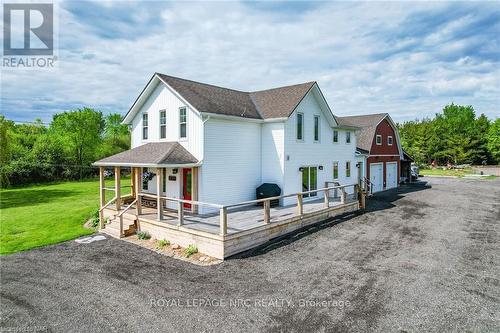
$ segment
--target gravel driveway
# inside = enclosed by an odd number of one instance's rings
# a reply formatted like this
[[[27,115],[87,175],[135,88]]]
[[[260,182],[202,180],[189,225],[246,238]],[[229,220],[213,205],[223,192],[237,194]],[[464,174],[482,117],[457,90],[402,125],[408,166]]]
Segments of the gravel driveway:
[[[126,242],[110,239],[89,244],[79,244],[73,241],[7,256],[1,258],[1,306],[0,331],[30,331],[183,332],[206,331],[226,332],[251,331],[290,332],[337,331],[424,332],[460,331],[487,332],[500,331],[500,239],[498,230],[500,218],[500,181],[433,178],[424,179],[419,183],[377,195],[370,199],[367,213],[326,222],[319,226],[215,266],[202,267],[160,255]]]

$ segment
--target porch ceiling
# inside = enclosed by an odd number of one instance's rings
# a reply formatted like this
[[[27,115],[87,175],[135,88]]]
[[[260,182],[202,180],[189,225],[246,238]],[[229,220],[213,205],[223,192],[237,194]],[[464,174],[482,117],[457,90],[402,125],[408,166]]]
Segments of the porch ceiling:
[[[193,166],[201,164],[195,157],[180,144],[177,142],[155,142],[153,143],[148,143],[140,146],[102,159],[93,163],[96,166],[131,166],[154,167],[172,167]]]

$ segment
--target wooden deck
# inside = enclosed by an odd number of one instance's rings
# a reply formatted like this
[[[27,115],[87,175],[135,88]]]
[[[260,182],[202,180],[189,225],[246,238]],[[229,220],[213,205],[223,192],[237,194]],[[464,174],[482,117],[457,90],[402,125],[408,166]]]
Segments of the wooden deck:
[[[229,235],[266,225],[264,219],[263,207],[254,205],[241,207],[228,210],[227,217],[227,234]],[[182,226],[193,230],[202,231],[214,234],[219,234],[220,226],[220,219],[218,211],[210,214],[196,215],[192,214],[188,211],[185,211]],[[177,226],[178,222],[177,211],[165,210],[162,220],[158,221],[156,208],[149,208],[143,207],[141,216],[139,216],[140,220],[163,223],[173,226]],[[270,224],[285,221],[298,215],[296,204],[288,206],[271,207]],[[324,207],[325,203],[323,198],[306,201],[304,201],[303,210],[304,214],[320,210]],[[340,198],[329,198],[329,207],[341,206]],[[356,201],[350,194],[345,202],[348,203]],[[129,211],[132,215],[134,210]]]
[[[166,240],[184,247],[195,244],[200,252],[221,259],[265,243],[272,239],[325,220],[334,216],[356,211],[363,205],[365,192],[360,193],[358,184],[349,184],[330,187],[276,197],[242,202],[231,205],[224,205],[165,197],[143,193],[135,193],[141,200],[132,197],[119,200],[121,204],[112,205],[115,198],[100,208],[101,221],[108,221],[102,225],[102,231],[118,238],[124,237],[132,229],[148,232],[153,238]],[[288,206],[269,207],[272,199],[295,198],[295,203]],[[178,207],[174,210],[165,209],[158,210],[155,206],[163,205],[173,201]],[[191,205],[197,213],[202,210],[203,214],[195,214],[182,206]],[[352,187],[356,196],[347,192],[345,187]],[[153,203],[149,207],[142,199]],[[314,198],[309,197],[313,192],[317,194]],[[357,195],[361,196],[359,203]],[[210,209],[208,214],[206,207]]]

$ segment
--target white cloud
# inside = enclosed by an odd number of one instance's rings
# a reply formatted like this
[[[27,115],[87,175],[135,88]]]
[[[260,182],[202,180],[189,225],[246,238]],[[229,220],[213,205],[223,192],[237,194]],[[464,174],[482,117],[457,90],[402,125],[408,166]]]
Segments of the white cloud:
[[[382,112],[390,112],[396,120],[412,119],[433,114],[452,101],[475,105],[476,111],[487,113],[490,117],[498,116],[500,88],[498,63],[466,55],[452,61],[442,59],[451,52],[465,51],[474,37],[452,39],[455,33],[472,22],[470,15],[444,25],[443,30],[393,38],[404,26],[406,18],[423,10],[442,10],[447,4],[355,3],[320,3],[305,11],[292,12],[276,9],[264,11],[247,4],[227,2],[204,3],[200,2],[174,2],[164,6],[163,10],[154,9],[154,16],[159,18],[159,26],[152,27],[150,33],[108,38],[96,33],[94,22],[85,20],[80,13],[72,13],[62,4],[60,11],[60,68],[50,71],[2,71],[2,112],[15,119],[30,119],[42,115],[47,121],[52,113],[85,105],[111,112],[125,113],[154,71],[242,90],[255,90],[312,80],[316,80],[336,113],[340,115]],[[137,5],[127,4],[132,12],[132,20],[122,20],[119,26],[128,25],[124,31],[144,30],[143,24],[148,24],[153,12],[147,2]],[[103,5],[103,10],[112,10],[122,2],[110,2]]]

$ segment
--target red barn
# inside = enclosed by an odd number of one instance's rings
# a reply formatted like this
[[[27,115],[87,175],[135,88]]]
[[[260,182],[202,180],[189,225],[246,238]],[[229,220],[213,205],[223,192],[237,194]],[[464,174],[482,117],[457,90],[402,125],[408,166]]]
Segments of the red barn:
[[[403,160],[403,151],[401,147],[400,139],[396,125],[386,112],[381,114],[376,114],[342,117],[337,117],[337,120],[343,125],[360,127],[361,129],[357,136],[357,142],[358,154],[365,157],[365,163],[360,165],[366,169],[359,173],[370,180],[372,192],[377,192],[396,187],[399,185],[401,172],[401,160]]]

